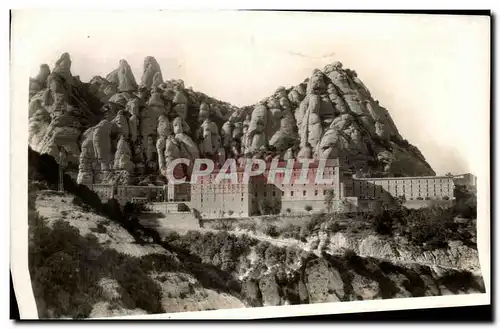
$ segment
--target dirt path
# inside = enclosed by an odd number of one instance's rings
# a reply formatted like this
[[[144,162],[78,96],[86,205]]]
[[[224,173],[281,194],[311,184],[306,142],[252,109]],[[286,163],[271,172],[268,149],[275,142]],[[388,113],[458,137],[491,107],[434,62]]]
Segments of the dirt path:
[[[237,236],[246,235],[261,241],[265,241],[269,243],[278,247],[289,247],[301,249],[310,252],[312,252],[318,256],[320,256],[320,252],[316,250],[311,250],[306,248],[306,244],[301,242],[297,240],[289,239],[278,239],[269,237],[262,234],[254,234],[250,232],[236,231],[227,231],[227,233]],[[402,266],[407,265],[411,265],[415,264],[432,267],[436,267],[445,270],[461,270],[458,268],[451,267],[430,263],[419,263],[379,257],[376,257],[378,260],[390,262],[394,264]],[[197,231],[206,233],[209,232],[216,233],[221,231],[216,229],[206,228],[199,228],[195,230]],[[172,231],[172,228],[157,228],[160,234],[163,234],[169,231]],[[184,229],[176,229],[174,230],[180,234],[185,234],[190,230]],[[338,253],[330,253],[330,254],[339,256],[343,255],[343,251],[339,251]],[[479,273],[472,273],[476,275],[482,275]]]

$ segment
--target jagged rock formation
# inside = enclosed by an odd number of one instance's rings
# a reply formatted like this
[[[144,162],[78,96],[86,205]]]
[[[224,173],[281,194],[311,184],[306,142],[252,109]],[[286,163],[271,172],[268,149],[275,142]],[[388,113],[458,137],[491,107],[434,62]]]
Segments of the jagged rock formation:
[[[309,78],[294,87],[280,87],[270,96],[251,106],[238,108],[185,87],[183,80],[164,80],[159,64],[152,56],[145,57],[142,77],[139,86],[128,63],[120,59],[118,67],[105,77],[96,76],[87,83],[83,83],[71,74],[71,59],[67,52],[60,57],[51,73],[49,65],[43,64],[37,77],[30,79],[29,130],[29,144],[34,150],[57,157],[59,145],[68,152],[70,166],[79,168],[79,182],[97,182],[105,176],[112,180],[116,171],[125,172],[132,182],[144,175],[164,174],[168,164],[179,157],[195,158],[206,157],[219,161],[226,158],[255,157],[269,159],[278,157],[282,159],[299,158],[340,158],[344,166],[373,175],[435,175],[419,150],[402,138],[389,114],[370,93],[354,71],[343,68],[339,62],[328,65],[322,70],[315,69]],[[103,176],[94,171],[100,170],[111,172]],[[127,145],[130,152],[117,148]],[[87,130],[92,127],[97,129],[91,133]]]
[[[154,57],[149,56],[144,59],[143,75],[141,81],[141,88],[145,88],[157,87],[164,82],[163,81],[162,75],[160,67],[158,63]]]
[[[242,152],[247,154],[265,151],[277,153],[285,160],[292,157],[305,158],[340,158],[344,166],[376,175],[400,175],[404,176],[431,175],[435,174],[422,155],[417,149],[402,138],[388,112],[373,97],[354,71],[343,68],[340,61],[326,66],[321,70],[315,69],[309,78],[297,86],[288,89],[279,87],[274,94],[258,103],[243,124],[249,125],[242,138]],[[281,124],[276,131],[276,122]],[[273,122],[268,125],[267,120]]]

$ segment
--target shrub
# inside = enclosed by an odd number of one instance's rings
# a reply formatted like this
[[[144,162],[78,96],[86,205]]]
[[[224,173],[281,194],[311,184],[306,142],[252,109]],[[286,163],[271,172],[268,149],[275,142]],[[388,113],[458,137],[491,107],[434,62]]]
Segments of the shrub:
[[[88,317],[92,309],[92,305],[101,299],[99,285],[100,279],[106,277],[115,278],[130,298],[125,306],[131,308],[140,307],[151,313],[158,313],[162,311],[160,302],[161,296],[161,291],[154,281],[140,267],[138,258],[121,254],[111,249],[104,249],[93,235],[81,236],[78,230],[62,220],[56,221],[50,229],[41,220],[35,221],[30,222],[36,222],[38,226],[30,227],[33,234],[29,251],[29,266],[33,289],[41,317],[50,317],[70,316],[75,318]]]
[[[265,257],[265,253],[267,249],[270,245],[270,243],[266,241],[259,241],[255,247],[255,252],[260,259],[264,259]]]
[[[265,257],[266,263],[270,264],[271,266],[278,263],[284,263],[286,260],[286,249],[284,248],[280,248],[276,246],[272,245],[269,245],[266,250],[265,253]]]
[[[263,230],[263,233],[273,238],[275,238],[279,237],[280,233],[281,233],[279,228],[275,225],[269,224],[271,225],[266,225]]]
[[[307,236],[308,235],[312,234],[310,233],[315,233],[320,229],[321,225],[321,224],[325,223],[328,219],[326,215],[324,214],[316,214],[311,217],[304,225]]]
[[[454,192],[455,198],[454,207],[453,207],[455,215],[466,218],[477,218],[477,200],[476,195],[472,192],[468,191],[465,187],[457,186]]]
[[[388,211],[384,211],[383,213],[377,216],[373,216],[371,221],[372,227],[375,231],[376,232],[381,235],[392,235],[393,231],[393,219]]]
[[[214,229],[224,231],[228,231],[233,229],[233,219],[228,218],[228,219],[221,218],[216,220],[214,225]]]
[[[300,240],[300,235],[301,237],[300,231],[301,233],[301,227],[297,225],[294,225],[290,224],[282,228],[282,236],[285,238],[292,238],[298,240]]]
[[[344,257],[347,261],[351,262],[358,259],[358,254],[357,256],[356,252],[351,249],[346,249],[344,252]]]
[[[443,196],[443,198],[441,199],[445,200],[449,200],[450,199],[449,196]]]
[[[409,213],[405,219],[407,228],[405,231],[408,240],[413,243],[419,245],[425,245],[426,248],[431,249],[445,247],[448,241],[454,239],[463,240],[466,236],[461,236],[457,229],[457,225],[454,221],[452,209],[435,206],[416,210]]]
[[[355,220],[351,220],[348,225],[347,227],[347,231],[351,233],[358,233],[364,230],[366,226],[366,224],[362,221]]]
[[[244,222],[240,223],[239,222],[238,226],[241,230],[250,231],[248,232],[256,233],[257,229],[257,226],[255,222],[251,222],[247,223]]]
[[[102,223],[98,223],[96,228],[92,228],[91,231],[97,233],[103,234],[107,233],[107,229],[106,228]]]
[[[289,215],[291,213],[291,209],[290,208],[286,208],[286,211]]]
[[[313,209],[311,205],[307,205],[303,208],[308,212],[309,212]]]
[[[329,232],[335,233],[340,231],[341,229],[341,227],[339,223],[334,221],[330,221],[332,222],[327,222],[326,225],[325,230]]]
[[[267,200],[260,200],[258,204],[260,214],[263,215],[279,214],[280,210],[280,208],[278,204],[269,200],[265,199]]]

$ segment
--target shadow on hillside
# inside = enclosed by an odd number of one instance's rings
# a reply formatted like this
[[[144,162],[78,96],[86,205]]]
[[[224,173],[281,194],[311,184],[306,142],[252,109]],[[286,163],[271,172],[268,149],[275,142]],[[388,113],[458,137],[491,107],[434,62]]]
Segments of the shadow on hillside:
[[[412,297],[423,297],[430,284],[434,286],[438,292],[438,296],[442,294],[442,287],[444,287],[454,294],[458,294],[464,291],[471,289],[484,293],[485,289],[481,279],[475,278],[470,272],[454,270],[436,279],[434,277],[429,267],[417,264],[401,266],[385,261],[381,261],[371,257],[363,258],[358,256],[353,253],[347,253],[344,257],[334,256],[326,254],[322,256],[330,262],[340,273],[344,282],[344,288],[346,295],[352,291],[352,276],[351,271],[368,279],[377,282],[379,286],[379,297],[386,299],[395,298],[398,293],[401,292],[400,285],[411,294]],[[393,277],[401,275],[405,278],[398,282],[394,281]],[[428,282],[424,281],[423,278],[427,278]]]
[[[106,203],[102,203],[98,195],[87,187],[76,183],[69,175],[64,175],[63,185],[66,191],[74,195],[78,203],[85,205],[88,209],[104,216],[117,223],[125,229],[134,237],[136,243],[140,245],[157,244],[172,252],[176,253],[181,266],[176,267],[170,262],[161,259],[162,255],[158,255],[159,258],[153,263],[157,265],[163,262],[169,266],[160,266],[166,271],[174,269],[182,272],[193,275],[205,288],[227,293],[233,295],[240,300],[241,285],[231,274],[220,269],[214,265],[203,263],[200,257],[192,254],[187,250],[168,243],[162,240],[158,232],[154,229],[143,226],[136,217],[133,217],[121,208],[120,204],[114,199],[110,200]],[[28,150],[29,176],[30,180],[35,181],[44,181],[50,189],[57,189],[58,179],[58,165],[53,157],[45,154],[41,155],[29,148]],[[144,261],[143,266],[148,266]]]

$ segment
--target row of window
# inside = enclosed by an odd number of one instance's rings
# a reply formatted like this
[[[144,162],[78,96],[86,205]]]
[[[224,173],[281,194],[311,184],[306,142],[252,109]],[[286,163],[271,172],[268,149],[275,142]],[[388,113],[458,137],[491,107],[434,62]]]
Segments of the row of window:
[[[430,181],[426,180],[398,180],[376,181],[358,181],[354,183],[366,185],[370,184],[379,185],[396,185],[407,184],[411,185],[415,184],[430,185],[442,184],[451,185],[452,183],[451,181],[443,179],[444,180],[434,180]]]
[[[202,204],[204,200],[207,201],[209,201],[209,198],[205,198],[205,200],[202,196],[200,200]],[[240,201],[243,202],[244,202],[244,198],[242,196]],[[213,201],[217,201],[214,196]],[[235,201],[234,197],[232,201]],[[228,200],[226,201],[230,201],[232,200]]]
[[[303,190],[302,192],[302,196],[307,196],[307,190]],[[319,191],[317,190],[314,191],[314,196],[316,196],[320,195]],[[323,196],[326,196],[327,192],[327,190],[323,190],[322,193]],[[272,192],[272,196],[276,196],[278,192],[274,191]],[[267,192],[263,192],[262,195],[263,197],[267,197]],[[294,191],[290,191],[290,196],[294,196]],[[281,191],[281,196],[285,196],[285,192],[283,191]],[[258,192],[255,192],[253,196],[258,197]]]

